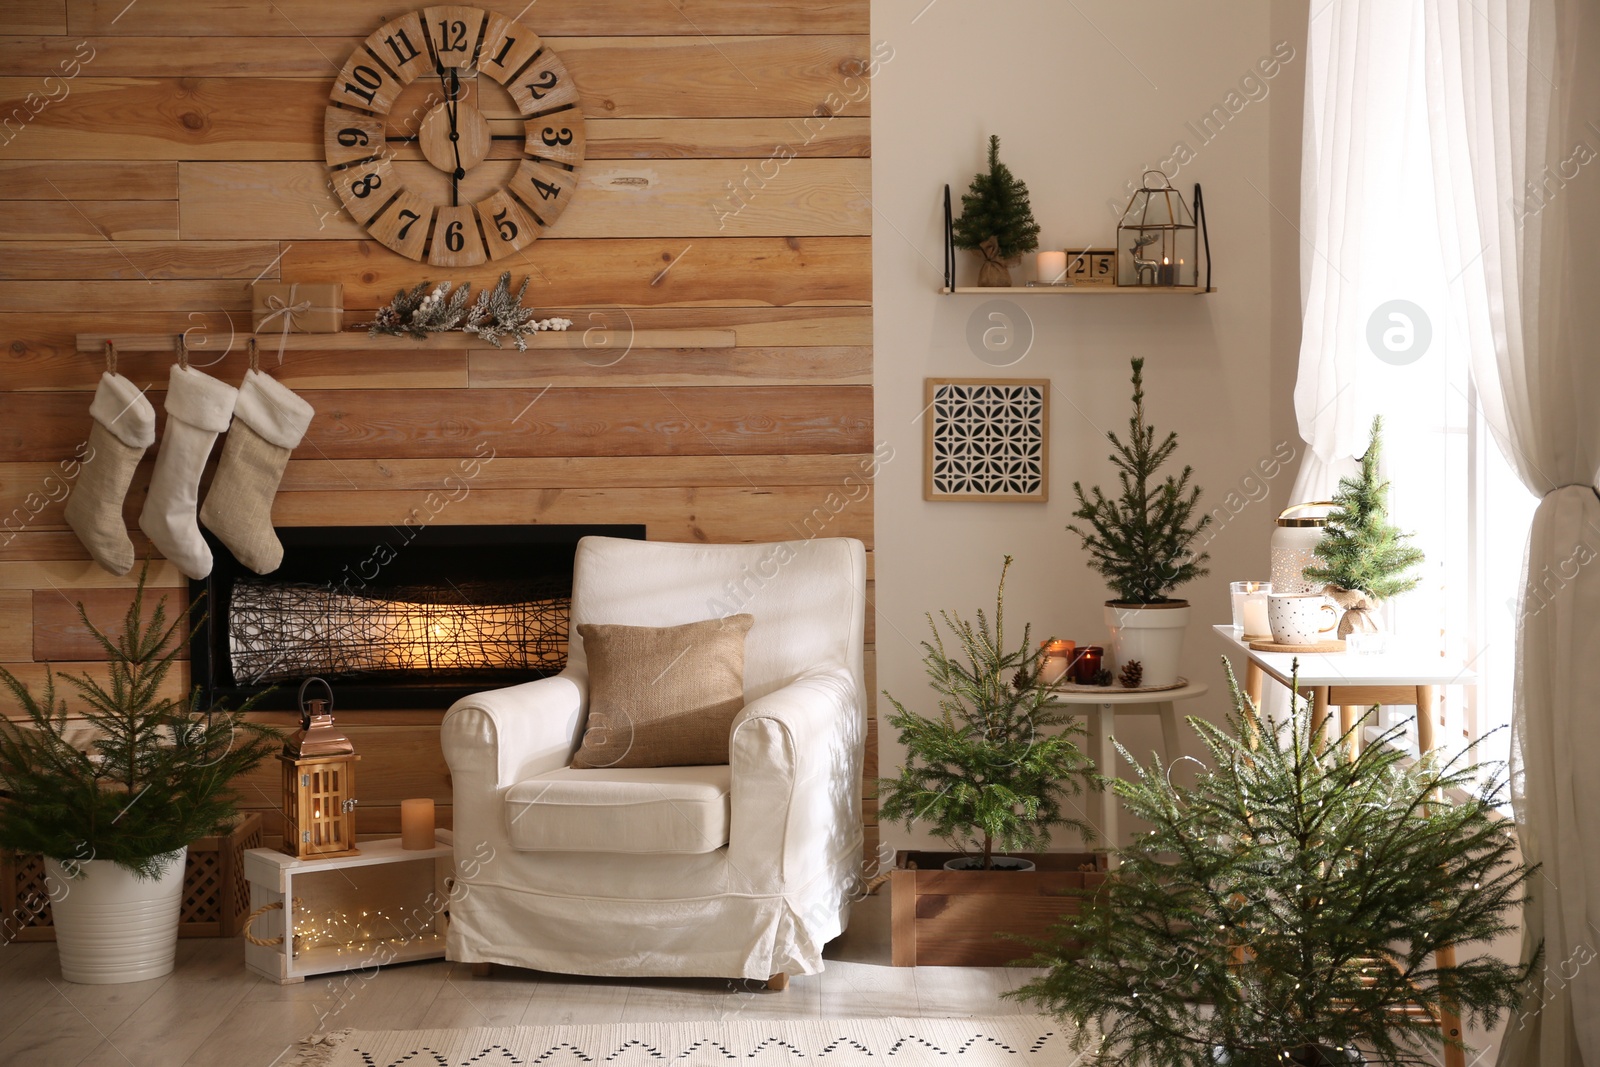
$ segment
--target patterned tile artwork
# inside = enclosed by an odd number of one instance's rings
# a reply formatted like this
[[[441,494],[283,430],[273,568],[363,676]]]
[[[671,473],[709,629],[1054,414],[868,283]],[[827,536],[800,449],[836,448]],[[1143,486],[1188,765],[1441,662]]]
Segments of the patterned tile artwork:
[[[1048,380],[927,379],[925,500],[1047,501],[1048,497]]]

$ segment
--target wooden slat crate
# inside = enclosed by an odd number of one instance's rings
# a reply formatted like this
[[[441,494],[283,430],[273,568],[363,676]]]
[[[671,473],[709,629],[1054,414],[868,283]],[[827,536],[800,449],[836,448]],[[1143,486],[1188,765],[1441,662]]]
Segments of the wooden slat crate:
[[[1010,934],[1043,939],[1062,915],[1078,910],[1078,899],[1072,891],[1095,887],[1105,879],[1106,859],[1102,853],[1054,853],[1025,855],[1039,868],[1033,872],[947,871],[942,866],[957,853],[900,852],[890,881],[892,963],[896,966],[1000,966],[1028,957],[1033,951],[1028,945],[998,935]]]
[[[238,816],[230,833],[199,838],[189,846],[180,914],[179,937],[232,937],[238,935],[249,907],[249,886],[243,870],[243,851],[263,846],[261,816],[251,813]],[[33,942],[55,940],[43,860],[36,855],[0,855],[0,944],[10,941]]]

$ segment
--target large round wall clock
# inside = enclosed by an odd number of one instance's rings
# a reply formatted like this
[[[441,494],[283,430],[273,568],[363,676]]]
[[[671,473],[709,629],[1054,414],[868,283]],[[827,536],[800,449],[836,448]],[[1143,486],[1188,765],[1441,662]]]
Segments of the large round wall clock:
[[[573,80],[557,56],[530,29],[501,14],[463,6],[439,6],[408,13],[386,23],[351,54],[332,87],[325,122],[325,152],[332,185],[350,214],[373,238],[402,255],[442,266],[470,266],[507,256],[531,243],[562,214],[573,195],[585,145],[583,118]],[[419,150],[424,162],[405,160]]]

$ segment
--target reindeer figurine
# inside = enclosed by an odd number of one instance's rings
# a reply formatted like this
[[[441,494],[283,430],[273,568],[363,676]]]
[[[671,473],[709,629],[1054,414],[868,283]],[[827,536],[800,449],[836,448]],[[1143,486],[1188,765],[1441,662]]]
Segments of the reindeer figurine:
[[[1138,278],[1138,284],[1145,284],[1145,271],[1149,271],[1151,275],[1150,284],[1155,284],[1158,277],[1158,269],[1160,265],[1156,260],[1141,258],[1140,253],[1141,249],[1157,241],[1161,236],[1157,233],[1149,233],[1138,237],[1134,245],[1128,250],[1132,255]]]

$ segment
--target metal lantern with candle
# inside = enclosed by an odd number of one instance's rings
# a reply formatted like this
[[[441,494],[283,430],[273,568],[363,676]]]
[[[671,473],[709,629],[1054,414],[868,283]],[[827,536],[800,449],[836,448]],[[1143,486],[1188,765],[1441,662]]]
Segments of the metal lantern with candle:
[[[1310,514],[1311,509],[1330,509],[1335,506],[1330,500],[1294,504],[1282,511],[1276,521],[1270,544],[1271,558],[1271,588],[1274,593],[1321,593],[1324,583],[1305,579],[1304,569],[1316,563],[1314,552],[1323,535],[1328,513]]]
[[[354,815],[357,802],[354,793],[356,755],[350,740],[333,727],[331,686],[322,678],[314,677],[302,682],[299,693],[302,727],[287,740],[279,758],[283,763],[284,852],[302,859],[356,855]],[[327,692],[327,698],[306,700],[306,689],[316,682]]]
[[[1184,199],[1160,170],[1149,170],[1144,173],[1142,186],[1131,196],[1118,227],[1118,266],[1117,285],[1122,286],[1197,286],[1197,255],[1199,231],[1194,217]]]

